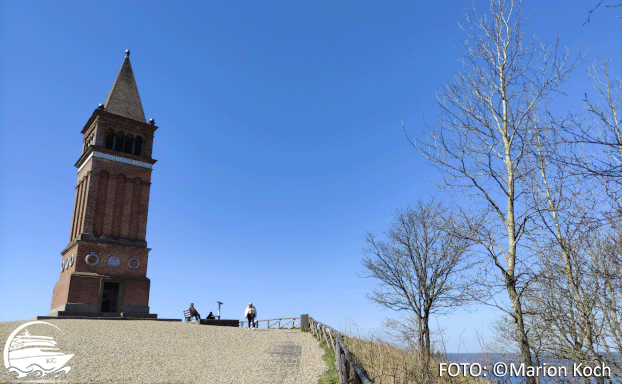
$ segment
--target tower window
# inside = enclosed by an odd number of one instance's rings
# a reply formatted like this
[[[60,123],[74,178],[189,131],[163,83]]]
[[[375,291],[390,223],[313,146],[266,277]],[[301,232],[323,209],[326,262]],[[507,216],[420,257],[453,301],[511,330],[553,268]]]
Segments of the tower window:
[[[125,134],[121,131],[120,131],[116,133],[116,139],[114,145],[114,150],[121,151],[123,150],[124,138]]]
[[[89,137],[88,140],[85,140],[84,149],[83,147],[83,152],[85,152],[88,148],[90,146],[94,145],[95,141],[95,139],[93,135]]]
[[[116,132],[110,129],[106,133],[106,140],[105,142],[106,148],[126,153],[141,156],[142,145],[144,141],[140,135],[135,137],[131,134],[126,135],[121,131]],[[86,145],[85,149],[87,149],[89,145],[94,145],[94,136],[89,144]]]
[[[113,130],[109,130],[107,131],[106,142],[106,148],[110,149],[114,149],[116,138],[115,132]]]
[[[132,135],[130,134],[128,134],[125,139],[124,148],[124,152],[130,154],[133,152],[134,146],[134,139]]]
[[[141,154],[141,149],[143,141],[142,137],[138,135],[134,141],[134,149],[133,153],[138,156],[142,155]]]

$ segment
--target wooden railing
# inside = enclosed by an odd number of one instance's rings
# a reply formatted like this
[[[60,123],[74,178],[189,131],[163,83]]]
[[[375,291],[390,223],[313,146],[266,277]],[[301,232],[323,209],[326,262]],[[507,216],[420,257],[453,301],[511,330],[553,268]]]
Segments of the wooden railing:
[[[261,327],[261,322],[265,322],[265,326],[262,328],[273,329],[296,329],[300,328],[300,318],[281,318],[277,319],[256,320],[260,329]],[[243,328],[248,327],[248,320],[243,320],[245,321],[240,321],[240,327]]]
[[[335,363],[339,377],[340,384],[358,383],[363,384],[374,384],[354,362],[343,340],[342,334],[331,327],[317,321],[312,318],[309,318],[310,329],[312,333],[320,342],[324,343],[334,351],[335,355]]]

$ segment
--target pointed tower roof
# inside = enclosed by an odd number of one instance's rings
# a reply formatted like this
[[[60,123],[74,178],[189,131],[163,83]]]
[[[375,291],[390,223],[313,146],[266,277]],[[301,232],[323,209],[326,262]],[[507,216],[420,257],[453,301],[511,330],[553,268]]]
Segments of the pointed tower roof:
[[[138,91],[130,62],[129,57],[130,51],[126,50],[126,55],[120,70],[110,91],[105,102],[104,107],[106,111],[115,114],[142,122],[146,121]]]

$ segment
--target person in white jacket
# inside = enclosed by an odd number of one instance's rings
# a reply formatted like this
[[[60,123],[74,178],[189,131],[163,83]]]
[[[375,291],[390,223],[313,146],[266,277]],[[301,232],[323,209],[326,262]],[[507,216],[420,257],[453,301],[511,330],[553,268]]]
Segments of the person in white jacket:
[[[249,303],[248,306],[245,311],[245,318],[248,319],[249,325],[249,329],[251,328],[251,324],[253,324],[256,329],[257,327],[257,322],[255,321],[256,315],[257,317],[257,312],[256,308],[251,304],[253,303]]]

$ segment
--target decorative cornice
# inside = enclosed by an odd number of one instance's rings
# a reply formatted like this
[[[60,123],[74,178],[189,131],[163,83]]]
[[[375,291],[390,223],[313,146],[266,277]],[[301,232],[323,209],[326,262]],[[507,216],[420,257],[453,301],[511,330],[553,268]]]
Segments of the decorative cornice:
[[[99,158],[107,160],[115,161],[121,163],[132,165],[149,169],[152,169],[152,164],[119,156],[93,151],[84,161],[79,168],[78,174],[84,166],[88,163],[89,159],[94,158]]]
[[[147,242],[144,240],[142,240],[113,239],[103,235],[98,238],[93,237],[91,234],[82,233],[75,239],[69,242],[68,246],[60,253],[64,256],[77,245],[82,244],[108,244],[129,247],[138,249],[150,251],[152,249],[147,247]]]
[[[109,124],[108,128],[113,128],[115,131],[119,129],[134,129],[149,137],[153,137],[153,134],[159,127],[148,123],[135,120],[108,112],[102,109],[95,109],[93,113],[83,128],[81,133],[85,134],[91,127],[96,127],[96,125],[92,125],[97,119],[99,123]]]

